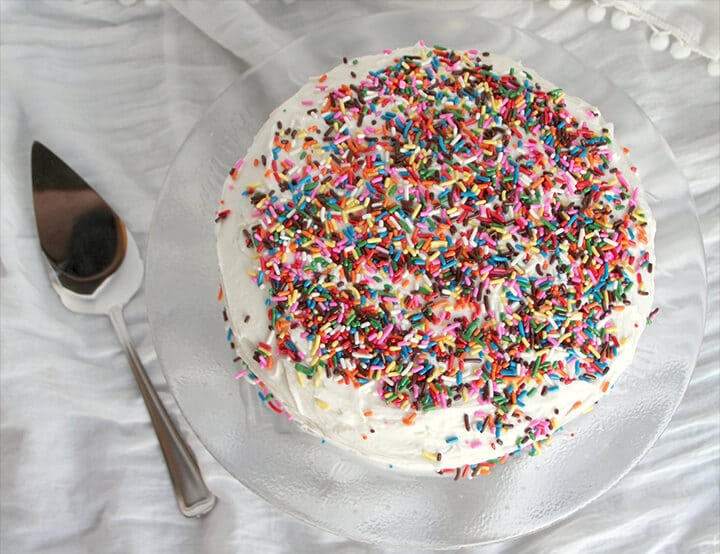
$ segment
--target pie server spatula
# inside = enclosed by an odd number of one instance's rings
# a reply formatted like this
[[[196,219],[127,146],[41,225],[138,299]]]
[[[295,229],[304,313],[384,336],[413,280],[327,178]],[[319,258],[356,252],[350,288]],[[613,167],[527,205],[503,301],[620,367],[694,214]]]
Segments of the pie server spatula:
[[[72,169],[41,143],[33,142],[31,154],[31,165],[34,207],[39,238],[48,266],[51,284],[66,307],[78,313],[108,315],[123,347],[154,426],[170,475],[180,512],[187,517],[198,517],[206,514],[215,506],[216,498],[205,484],[193,453],[175,427],[152,384],[130,339],[123,316],[123,307],[134,295],[142,282],[143,266],[136,244],[122,221],[101,197]]]

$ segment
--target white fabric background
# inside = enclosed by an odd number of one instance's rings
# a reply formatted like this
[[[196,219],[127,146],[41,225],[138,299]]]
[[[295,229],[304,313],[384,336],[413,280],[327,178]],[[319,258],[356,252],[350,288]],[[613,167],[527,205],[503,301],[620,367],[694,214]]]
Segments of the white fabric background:
[[[209,485],[221,497],[215,510],[203,520],[187,520],[179,515],[153,431],[123,354],[107,319],[76,315],[63,308],[48,285],[36,239],[30,193],[29,152],[33,138],[45,142],[100,191],[127,222],[144,254],[153,207],[166,171],[182,141],[207,106],[242,71],[317,23],[409,4],[402,2],[263,1],[250,3],[173,0],[122,5],[115,1],[0,1],[0,121],[1,245],[0,497],[0,552],[5,553],[74,553],[387,552],[314,529],[283,514],[233,480],[203,448],[181,417],[165,384],[149,336],[143,288],[124,310],[132,337],[165,403],[194,448]],[[708,76],[701,58],[678,61],[648,48],[649,28],[638,23],[622,34],[612,30],[607,20],[594,26],[585,19],[583,1],[560,13],[549,8],[545,1],[477,2],[484,15],[513,23],[555,41],[624,88],[648,114],[675,153],[697,204],[708,262],[709,310],[704,344],[686,396],[667,430],[641,463],[611,491],[564,522],[529,537],[466,552],[717,552],[720,548],[719,507],[720,381],[720,80]],[[422,9],[432,9],[430,2],[414,2]]]

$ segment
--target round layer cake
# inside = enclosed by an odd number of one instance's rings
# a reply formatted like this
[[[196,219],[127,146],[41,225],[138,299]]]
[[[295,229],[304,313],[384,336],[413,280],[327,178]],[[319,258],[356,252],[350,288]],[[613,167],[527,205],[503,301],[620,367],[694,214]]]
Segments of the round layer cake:
[[[651,311],[654,223],[634,167],[596,108],[563,92],[514,60],[484,52],[452,50],[422,44],[351,60],[310,81],[272,113],[226,181],[216,221],[218,257],[224,296],[238,356],[266,389],[263,397],[279,412],[281,408],[307,430],[373,460],[405,469],[481,472],[496,461],[525,448],[532,452],[559,427],[592,407],[630,363]]]

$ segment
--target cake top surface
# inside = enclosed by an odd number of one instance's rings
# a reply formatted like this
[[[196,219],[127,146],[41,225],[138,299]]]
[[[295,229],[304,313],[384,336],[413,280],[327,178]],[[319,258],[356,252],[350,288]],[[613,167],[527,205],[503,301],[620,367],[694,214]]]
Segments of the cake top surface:
[[[239,348],[245,359],[254,358],[259,376],[272,384],[291,414],[320,434],[342,436],[340,442],[357,450],[387,450],[399,438],[414,441],[414,455],[438,462],[497,456],[536,442],[597,400],[629,362],[647,316],[652,294],[652,220],[625,152],[613,143],[612,128],[593,107],[565,93],[512,60],[476,51],[456,51],[421,45],[344,63],[307,84],[271,115],[242,163],[237,165],[226,182],[218,244],[223,282],[231,303],[234,288],[243,291],[229,307],[235,331],[252,338]],[[260,291],[260,310],[272,329],[265,339],[242,324],[248,312],[246,284],[239,275],[246,272]],[[394,428],[389,440],[373,437],[390,426]]]

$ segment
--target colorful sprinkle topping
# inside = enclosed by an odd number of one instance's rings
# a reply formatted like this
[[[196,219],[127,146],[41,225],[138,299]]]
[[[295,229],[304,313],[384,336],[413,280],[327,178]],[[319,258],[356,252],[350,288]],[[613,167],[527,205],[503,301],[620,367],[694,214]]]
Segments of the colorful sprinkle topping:
[[[642,272],[649,266],[645,215],[638,204],[637,192],[615,168],[608,129],[594,129],[569,114],[562,89],[543,90],[526,71],[498,74],[476,53],[432,47],[420,53],[388,59],[388,66],[361,76],[353,72],[345,84],[329,87],[326,74],[316,82],[324,101],[303,101],[312,124],[289,128],[278,120],[269,153],[247,163],[264,168],[276,191],[254,182],[245,191],[258,222],[245,233],[246,245],[257,251],[259,265],[253,279],[268,290],[268,317],[280,355],[291,359],[300,379],[331,379],[355,387],[373,383],[384,403],[409,412],[401,422],[413,426],[417,414],[462,402],[471,405],[459,428],[492,432],[500,445],[504,430],[515,425],[529,396],[550,394],[564,383],[602,379],[622,342],[609,315],[626,307],[629,291],[643,292]],[[529,420],[517,447],[546,438],[554,427],[553,419]],[[260,343],[254,355],[262,367],[272,367],[272,348]],[[484,474],[491,462],[456,471]],[[439,461],[439,453],[422,451],[425,457]],[[445,441],[449,446],[461,439],[452,434]]]

